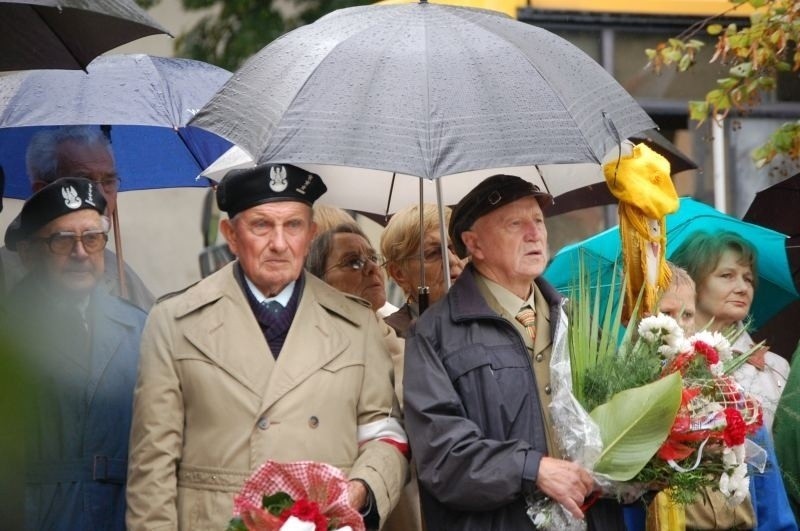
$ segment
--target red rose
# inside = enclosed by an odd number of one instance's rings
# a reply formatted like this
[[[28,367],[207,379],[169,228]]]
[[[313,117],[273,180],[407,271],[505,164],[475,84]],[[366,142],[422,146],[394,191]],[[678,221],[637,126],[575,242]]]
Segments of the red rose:
[[[696,352],[703,355],[706,359],[709,366],[713,365],[719,362],[719,354],[715,348],[701,341],[696,341],[694,344],[695,353]]]
[[[731,447],[740,445],[744,443],[747,427],[740,412],[734,408],[727,408],[724,410],[727,424],[723,434],[723,438],[726,446]]]
[[[293,516],[304,522],[314,522],[317,531],[328,531],[328,520],[321,511],[318,504],[305,499],[299,499],[290,507],[284,510],[280,516],[281,521],[284,522]]]

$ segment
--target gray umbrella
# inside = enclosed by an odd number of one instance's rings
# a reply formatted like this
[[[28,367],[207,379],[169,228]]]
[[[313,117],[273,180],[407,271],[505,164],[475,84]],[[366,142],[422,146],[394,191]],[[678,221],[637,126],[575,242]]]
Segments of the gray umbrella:
[[[600,65],[571,43],[543,29],[520,22],[493,11],[421,3],[417,4],[364,6],[338,10],[271,43],[244,64],[190,123],[230,139],[258,162],[292,163],[322,174],[329,188],[322,201],[346,208],[387,214],[415,200],[423,201],[427,187],[439,205],[455,203],[484,177],[501,172],[526,177],[555,196],[605,179],[599,165],[627,137],[656,125],[631,97]],[[443,187],[440,178],[450,176]]]
[[[656,126],[631,96],[597,63],[571,43],[547,31],[490,11],[422,3],[387,6],[373,5],[339,10],[279,38],[250,59],[191,122],[231,140],[259,161],[327,165],[385,171],[382,183],[376,184],[376,172],[366,172],[356,186],[344,190],[356,202],[382,190],[384,208],[388,191],[402,185],[400,174],[431,179],[457,174],[468,181],[465,172],[524,166],[544,177],[543,185],[556,195],[603,179],[601,171],[594,171],[589,181],[567,174],[547,180],[548,165],[579,164],[596,167],[621,139]],[[444,201],[451,204],[462,194],[456,193]],[[388,211],[401,206],[393,202]]]
[[[149,16],[131,0],[0,0],[0,71],[52,68],[65,69],[83,69],[96,57],[104,52],[138,38],[161,33],[168,34],[167,30]]]

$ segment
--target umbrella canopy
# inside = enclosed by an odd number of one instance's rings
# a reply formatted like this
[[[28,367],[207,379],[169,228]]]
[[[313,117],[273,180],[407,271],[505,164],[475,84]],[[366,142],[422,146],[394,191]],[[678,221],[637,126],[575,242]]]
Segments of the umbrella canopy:
[[[422,3],[401,5],[372,5],[339,10],[281,37],[252,57],[190,123],[215,132],[243,148],[255,160],[310,166],[328,180],[329,193],[321,200],[347,208],[351,207],[332,198],[337,195],[367,211],[390,212],[420,198],[417,177],[431,180],[448,176],[441,201],[452,204],[484,177],[501,171],[529,178],[556,196],[572,189],[604,180],[598,165],[624,139],[655,124],[624,89],[602,67],[571,43],[549,32],[491,11]],[[349,178],[343,186],[330,177],[332,165]],[[371,201],[379,203],[374,209],[364,206]],[[451,191],[454,181],[462,190]]]
[[[757,193],[743,218],[746,221],[767,227],[791,236],[800,236],[800,218],[797,214],[797,206],[800,202],[800,172]]]
[[[0,0],[0,71],[7,71],[31,69],[84,69],[97,56],[113,48],[145,36],[170,33],[131,0]]]
[[[226,70],[198,61],[135,54],[102,56],[88,66],[88,72],[64,70],[40,70],[16,73],[0,77],[0,165],[6,170],[6,197],[25,198],[32,193],[25,165],[25,152],[31,137],[43,127],[92,124],[110,126],[110,134],[122,190],[208,185],[194,179],[202,170],[230,147],[229,142],[209,132],[185,125],[195,112],[231,77]]]
[[[785,247],[787,239],[785,235],[766,228],[736,219],[700,202],[685,197],[680,199],[680,209],[666,217],[667,239],[667,258],[689,235],[698,230],[710,231],[727,230],[735,232],[755,246],[758,252],[757,265],[759,281],[751,309],[754,326],[758,329],[785,306],[800,297],[793,281]],[[605,289],[614,288],[619,291],[621,280],[613,276],[615,264],[622,264],[619,230],[616,226],[583,241],[564,247],[553,258],[543,276],[561,292],[568,293],[577,282],[579,274],[579,266],[582,262],[593,283],[598,277]]]

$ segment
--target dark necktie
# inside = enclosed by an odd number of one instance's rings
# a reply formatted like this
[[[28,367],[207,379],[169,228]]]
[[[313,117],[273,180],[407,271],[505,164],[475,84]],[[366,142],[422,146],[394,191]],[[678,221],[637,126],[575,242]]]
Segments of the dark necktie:
[[[283,311],[284,307],[280,303],[275,300],[267,302],[263,300],[262,305],[265,309],[266,307],[267,312],[274,317],[278,315]]]

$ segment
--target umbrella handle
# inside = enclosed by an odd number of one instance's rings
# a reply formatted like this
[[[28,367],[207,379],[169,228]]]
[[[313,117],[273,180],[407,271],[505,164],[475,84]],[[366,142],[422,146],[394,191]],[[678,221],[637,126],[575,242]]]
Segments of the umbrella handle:
[[[112,221],[114,233],[116,256],[116,264],[118,271],[118,280],[120,297],[127,300],[129,295],[128,291],[127,282],[125,277],[123,253],[122,250],[121,235],[119,227],[118,210],[118,206],[112,214]]]
[[[429,305],[429,288],[421,286],[418,289],[418,300],[417,298],[419,314],[421,315],[426,309]]]

